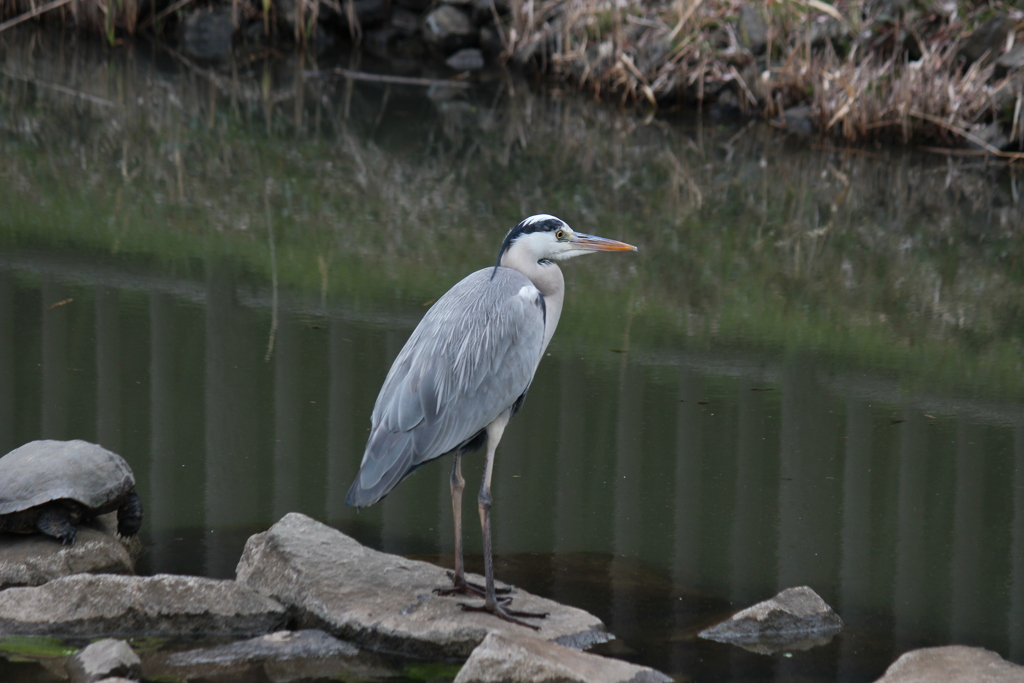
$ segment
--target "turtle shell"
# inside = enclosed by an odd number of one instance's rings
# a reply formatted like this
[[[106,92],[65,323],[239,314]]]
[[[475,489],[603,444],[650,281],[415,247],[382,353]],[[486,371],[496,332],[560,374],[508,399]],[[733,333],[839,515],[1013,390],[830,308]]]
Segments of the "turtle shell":
[[[23,445],[0,458],[0,515],[23,511],[45,503],[61,499],[71,499],[91,510],[99,509],[119,499],[134,488],[135,482],[131,469],[122,457],[100,446],[81,440],[66,441],[40,440]]]

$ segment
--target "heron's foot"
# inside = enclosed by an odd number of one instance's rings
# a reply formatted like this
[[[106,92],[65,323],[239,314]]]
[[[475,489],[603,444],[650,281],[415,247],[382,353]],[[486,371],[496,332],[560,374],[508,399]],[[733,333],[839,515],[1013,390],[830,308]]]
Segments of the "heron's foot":
[[[514,610],[507,606],[507,602],[497,601],[493,607],[485,603],[479,606],[460,603],[460,607],[465,611],[480,611],[489,612],[502,619],[534,630],[540,630],[539,626],[525,622],[518,617],[529,618],[547,618],[548,612],[533,612],[518,610]]]
[[[453,586],[449,588],[437,588],[433,590],[434,594],[441,596],[448,596],[460,594],[469,594],[476,595],[480,597],[486,597],[486,587],[476,583],[467,581],[463,576],[460,581],[452,571],[447,571],[448,577],[453,581]],[[506,586],[504,587],[496,587],[495,592],[500,602],[507,602],[511,601],[511,587]]]

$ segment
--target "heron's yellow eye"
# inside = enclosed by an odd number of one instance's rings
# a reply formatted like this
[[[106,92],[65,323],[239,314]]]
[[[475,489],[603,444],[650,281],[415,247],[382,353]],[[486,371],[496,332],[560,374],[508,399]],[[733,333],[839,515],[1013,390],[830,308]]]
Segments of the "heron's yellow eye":
[[[566,239],[566,234],[564,230],[560,229],[559,229],[555,232],[555,236],[557,240],[562,241]]]

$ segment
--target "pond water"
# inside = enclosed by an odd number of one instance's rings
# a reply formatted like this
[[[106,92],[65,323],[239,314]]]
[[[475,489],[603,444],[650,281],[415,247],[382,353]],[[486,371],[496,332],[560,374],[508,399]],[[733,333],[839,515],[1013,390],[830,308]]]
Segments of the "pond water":
[[[215,68],[148,44],[117,49],[28,33],[0,45],[0,453],[37,438],[93,440],[122,454],[134,468],[146,510],[140,571],[231,577],[246,537],[299,510],[376,548],[450,565],[452,547],[447,458],[420,469],[381,503],[357,513],[343,503],[365,446],[372,404],[392,360],[428,305],[465,274],[493,263],[505,232],[527,214],[554,213],[577,229],[638,244],[637,254],[600,254],[566,264],[566,311],[522,411],[507,429],[496,459],[493,518],[498,577],[597,614],[620,639],[605,652],[693,681],[873,681],[904,650],[951,643],[979,645],[1024,664],[1024,216],[1016,170],[974,158],[831,146],[787,138],[769,126],[667,112],[647,118],[494,74],[469,88],[409,87],[310,74],[335,65],[372,72],[384,67],[365,56],[254,58]],[[799,584],[810,586],[839,612],[847,628],[826,646],[768,656],[700,639],[695,633],[740,608]],[[40,666],[0,662],[0,679],[16,681],[56,680]],[[465,509],[470,569],[482,569],[472,495]],[[468,491],[480,480],[480,456],[465,462]]]

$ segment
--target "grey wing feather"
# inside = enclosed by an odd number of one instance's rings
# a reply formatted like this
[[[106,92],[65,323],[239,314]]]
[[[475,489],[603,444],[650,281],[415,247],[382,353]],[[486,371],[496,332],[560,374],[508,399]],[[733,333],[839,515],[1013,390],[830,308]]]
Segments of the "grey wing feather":
[[[421,464],[451,451],[471,439],[513,404],[528,389],[541,356],[545,321],[543,301],[538,290],[520,272],[506,268],[488,268],[469,275],[438,300],[421,321],[397,357],[383,385],[371,417],[371,433],[358,475],[345,500],[350,505],[367,506],[383,498],[399,481]]]

